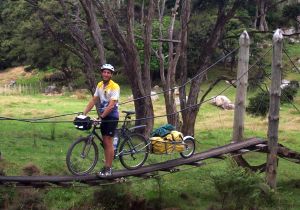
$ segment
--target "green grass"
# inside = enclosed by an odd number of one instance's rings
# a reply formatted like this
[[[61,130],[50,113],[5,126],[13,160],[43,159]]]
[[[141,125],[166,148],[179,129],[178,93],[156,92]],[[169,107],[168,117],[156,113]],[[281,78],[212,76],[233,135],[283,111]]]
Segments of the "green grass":
[[[71,143],[80,136],[84,136],[88,133],[76,130],[71,122],[77,114],[72,114],[49,120],[66,121],[61,123],[31,123],[0,120],[0,149],[2,157],[0,161],[0,171],[8,175],[24,175],[23,168],[31,164],[38,166],[41,175],[70,175],[65,164],[66,152]],[[189,166],[180,167],[181,171],[177,173],[168,173],[160,172],[158,178],[144,179],[130,176],[125,183],[117,184],[116,188],[125,193],[127,197],[120,199],[121,201],[133,199],[143,200],[154,209],[163,208],[176,208],[189,210],[198,209],[206,209],[220,205],[217,194],[212,182],[212,174],[217,175],[228,169],[228,161],[216,159],[206,160],[204,166],[196,168]],[[33,95],[12,95],[0,96],[0,116],[16,118],[39,118],[83,111],[90,97],[86,94],[68,93],[61,96],[47,96],[39,94]],[[234,110],[225,111],[208,103],[204,103],[199,111],[195,127],[195,135],[197,152],[205,151],[231,142]],[[102,209],[98,206],[95,206],[94,193],[99,190],[103,190],[103,187],[90,187],[74,183],[74,187],[68,188],[53,187],[39,190],[44,204],[50,209]],[[300,184],[299,179],[300,169],[299,165],[280,158],[279,163],[277,181],[278,187],[276,193],[278,204],[274,207],[261,207],[261,209],[300,209]],[[290,104],[283,104],[280,109],[279,142],[291,149],[300,152],[300,113]],[[267,118],[259,118],[246,115],[245,120],[245,138],[256,137],[267,138],[268,122]],[[132,92],[123,77],[118,74],[114,79],[121,84],[121,103],[127,101]],[[247,161],[253,165],[259,165],[266,162],[266,154],[251,152],[244,155]],[[175,153],[168,155],[150,155],[146,165],[178,158],[179,154]],[[164,115],[165,111],[163,95],[159,95],[159,100],[154,102],[155,116]],[[209,81],[204,83],[199,94],[203,95],[210,82],[225,70],[218,67],[213,73],[208,75]],[[225,82],[220,82],[209,95],[206,99],[219,94],[228,86]],[[292,71],[290,65],[287,61],[284,65],[288,70],[287,79],[300,80],[300,74]],[[0,195],[11,195],[11,199],[20,190],[12,188],[0,188]],[[231,87],[221,94],[227,96],[233,103],[235,98],[235,88]],[[299,55],[299,47],[293,45],[288,48],[293,59]],[[134,110],[133,102],[120,105],[120,110]],[[166,118],[156,118],[154,128],[166,123]],[[299,91],[294,103],[300,109],[300,93]],[[118,160],[114,160],[114,169],[123,169]],[[101,156],[95,170],[97,170],[103,165]],[[256,91],[248,92],[248,97],[254,95]],[[91,112],[91,118],[96,116],[96,112]],[[35,83],[37,79],[33,78],[31,82]],[[265,173],[259,174],[264,179]],[[113,197],[119,193],[112,193]]]
[[[59,123],[30,123],[1,120],[0,141],[2,157],[0,166],[7,175],[22,175],[24,166],[34,164],[40,169],[42,175],[62,175],[69,174],[65,164],[66,151],[71,143],[80,136],[85,136],[85,132],[77,131],[71,122]],[[226,168],[226,161],[214,160],[208,160],[206,165],[199,168],[183,167],[181,172],[173,174],[167,174],[159,179],[152,179],[146,180],[135,178],[129,178],[129,183],[123,184],[133,197],[145,197],[148,202],[157,202],[160,193],[162,207],[177,207],[183,209],[205,209],[218,202],[214,196],[215,192],[210,181],[211,174]],[[0,96],[0,115],[18,118],[34,118],[51,116],[82,111],[86,104],[88,99],[77,99],[71,96],[51,96],[37,95],[33,96]],[[198,114],[195,137],[197,141],[197,151],[202,151],[230,143],[232,134],[233,111],[224,111],[205,102]],[[300,167],[285,160],[280,160],[278,174],[278,192],[282,198],[279,209],[296,209],[300,208],[300,203],[297,198],[300,194],[298,181],[300,171]],[[87,187],[77,187],[68,189],[57,188],[46,190],[43,194],[43,200],[50,209],[65,209],[78,206],[84,206],[86,200],[92,200],[94,189]],[[291,105],[284,105],[281,109],[280,129],[279,136],[280,142],[296,151],[300,151],[300,117]],[[267,126],[267,120],[246,116],[245,129],[245,137],[256,136],[266,138]],[[266,161],[266,154],[250,153],[244,157],[252,164],[257,165]],[[179,154],[169,155],[151,155],[145,164],[150,164],[177,158]],[[164,114],[163,101],[160,95],[160,100],[155,103],[155,115]],[[121,101],[126,101],[130,94],[129,87],[124,87]],[[226,94],[233,102],[235,90],[230,88]],[[132,110],[134,105],[130,104],[121,105],[121,110]],[[224,88],[224,84],[220,84],[210,95],[216,94]],[[62,117],[54,120],[72,120],[76,114]],[[167,122],[165,119],[159,118],[155,123],[155,127]],[[117,170],[122,168],[119,162],[115,160],[114,165]],[[101,168],[102,162],[98,161],[97,169]],[[299,105],[299,93],[296,101]]]

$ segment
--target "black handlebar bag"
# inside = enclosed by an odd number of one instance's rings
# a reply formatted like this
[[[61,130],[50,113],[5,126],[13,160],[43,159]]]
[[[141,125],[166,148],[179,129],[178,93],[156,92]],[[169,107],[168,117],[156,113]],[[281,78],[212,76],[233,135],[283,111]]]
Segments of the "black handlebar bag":
[[[78,130],[87,130],[91,129],[92,125],[92,121],[90,117],[82,115],[77,116],[74,120],[73,123]]]

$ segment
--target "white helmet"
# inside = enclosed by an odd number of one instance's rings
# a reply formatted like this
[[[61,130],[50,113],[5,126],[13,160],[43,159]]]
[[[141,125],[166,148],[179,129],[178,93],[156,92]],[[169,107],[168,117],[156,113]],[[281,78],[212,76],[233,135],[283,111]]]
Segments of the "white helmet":
[[[114,67],[110,64],[104,64],[101,66],[101,70],[102,70],[106,69],[111,71],[114,72]]]

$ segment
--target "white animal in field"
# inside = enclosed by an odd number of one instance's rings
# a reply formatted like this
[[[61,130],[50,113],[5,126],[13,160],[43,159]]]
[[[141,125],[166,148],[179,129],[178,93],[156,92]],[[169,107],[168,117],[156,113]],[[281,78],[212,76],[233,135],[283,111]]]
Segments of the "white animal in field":
[[[215,105],[224,109],[231,110],[229,109],[234,109],[234,105],[230,100],[230,99],[223,95],[220,95],[212,97],[211,103],[214,105]]]

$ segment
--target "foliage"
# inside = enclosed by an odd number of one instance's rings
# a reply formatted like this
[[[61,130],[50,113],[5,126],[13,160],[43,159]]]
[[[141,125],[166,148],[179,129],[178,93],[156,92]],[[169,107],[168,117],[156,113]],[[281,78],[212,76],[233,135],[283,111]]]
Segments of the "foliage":
[[[297,17],[299,17],[300,11],[300,3],[295,4],[285,5],[282,11],[282,16],[285,22],[285,24],[290,24],[296,28],[297,30],[299,27],[299,21],[297,21]]]
[[[231,163],[225,170],[216,172],[211,174],[211,180],[217,194],[217,200],[219,203],[221,209],[234,209],[238,210],[243,209],[254,209],[264,207],[267,205],[271,205],[276,206],[276,197],[269,187],[265,184],[263,179],[258,173],[254,173],[244,168],[238,166],[232,161]]]
[[[40,19],[40,13],[26,2],[21,0],[16,1],[4,1],[2,10],[0,6],[1,20],[5,23],[0,29],[0,37],[4,37],[4,39],[0,44],[1,48],[0,53],[5,54],[3,58],[7,62],[9,66],[24,65],[29,64],[40,69],[45,69],[49,67],[61,68],[65,66],[74,66],[78,67],[78,59],[68,51],[52,37],[51,31],[44,26]],[[54,1],[48,1],[47,3],[41,2],[45,10],[51,11],[54,7],[58,16],[61,16],[56,8],[59,8]],[[65,32],[65,29],[56,24],[53,19],[52,30],[58,30],[64,39],[70,39]],[[0,69],[6,67],[0,65]],[[44,17],[50,21],[51,19]]]
[[[198,64],[201,53],[204,49],[204,48],[198,46],[204,46],[207,38],[210,36],[210,32],[212,29],[213,24],[215,21],[216,17],[212,15],[207,15],[207,13],[200,13],[200,14],[192,16],[189,25],[190,28],[188,40],[188,64],[188,73],[190,77],[194,75],[195,75],[198,70]]]
[[[300,87],[289,85],[287,86],[282,89],[281,96],[281,102],[282,104],[286,103],[290,103],[294,101],[295,96],[297,95],[298,89]],[[296,84],[298,84],[297,80],[296,82],[295,80]]]
[[[152,79],[155,80],[160,79],[155,76],[159,74],[159,61],[155,54],[153,51],[158,52],[159,42],[152,41],[151,43],[152,51],[150,63],[150,68],[152,75]],[[168,29],[171,19],[169,16],[164,16],[162,22],[162,34],[163,38],[167,38],[168,36]],[[153,39],[159,39],[159,21],[158,19],[154,19],[152,23],[152,35]],[[141,61],[142,66],[144,62],[144,55],[143,51],[144,47],[144,43],[142,39],[137,39],[136,42],[137,47],[139,51],[139,54]],[[142,25],[137,25],[135,29],[137,36],[141,36],[143,32],[142,33],[143,28]],[[168,45],[165,41],[165,43],[163,43],[163,53],[165,57],[168,53]],[[167,59],[165,59],[165,67],[169,66],[168,65]],[[176,21],[175,24],[175,28],[178,27],[178,21]]]
[[[9,204],[10,203],[11,203],[16,193],[16,190],[14,188],[2,187],[0,189],[0,209],[6,209]]]
[[[249,98],[249,104],[246,109],[246,112],[251,115],[255,116],[259,116],[264,117],[267,115],[269,108],[269,101],[270,99],[269,92],[265,91],[261,91],[263,92],[260,92],[256,95],[253,97]]]
[[[264,91],[260,92],[254,96],[249,98],[249,104],[246,108],[246,112],[251,115],[265,117],[267,114],[269,110],[270,97],[270,93],[267,91]],[[291,81],[291,83],[287,86],[281,89],[281,96],[280,100],[281,104],[289,103],[293,102],[295,97],[296,97],[298,91],[299,85],[298,81]]]
[[[65,163],[65,157],[68,147],[76,138],[87,134],[76,130],[71,123],[66,122],[72,120],[74,115],[53,119],[57,122],[61,120],[66,123],[56,123],[55,140],[51,141],[51,123],[29,123],[13,121],[1,121],[0,140],[2,159],[0,165],[4,165],[5,174],[18,176],[22,173],[22,169],[29,161],[40,167],[42,175],[69,175]],[[171,207],[184,210],[199,209],[208,209],[213,205],[217,205],[215,193],[211,180],[211,173],[217,174],[226,170],[227,164],[223,161],[207,160],[204,167],[181,166],[179,173],[162,173],[163,184],[153,179],[138,179],[131,177],[129,181],[118,185],[128,185],[127,189],[119,189],[124,198],[132,198],[132,202],[137,202],[143,205],[143,198],[148,206],[160,203],[161,208]],[[80,111],[86,105],[87,99],[83,100],[76,99],[72,96],[45,96],[41,95],[27,96],[22,95],[11,96],[0,96],[0,115],[21,118],[38,118]],[[220,110],[206,102],[198,115],[195,136],[197,143],[197,151],[205,151],[229,143],[232,132],[232,124],[233,112]],[[50,209],[96,209],[96,200],[94,196],[95,187],[83,186],[74,183],[75,187],[71,188],[50,187],[45,191],[40,191],[43,197],[43,202]],[[261,209],[299,209],[300,203],[299,198],[299,189],[291,180],[298,180],[300,169],[293,163],[280,159],[280,164],[278,168],[278,192],[281,197],[281,201],[277,207],[263,208]],[[299,123],[290,123],[299,121],[299,114],[295,114],[292,107],[284,106],[281,111],[279,138],[281,143],[296,151],[300,151],[299,140]],[[254,136],[265,137],[267,128],[266,120],[260,120],[246,116],[245,136],[250,137]],[[175,155],[149,155],[146,165],[170,160],[179,157]],[[245,158],[253,163],[263,163],[266,159],[265,154],[255,153],[247,153]],[[132,94],[128,85],[122,85],[121,103],[126,101],[128,96]],[[156,115],[164,115],[163,100],[158,100],[154,105]],[[215,95],[224,89],[225,84],[221,84],[210,94]],[[164,118],[156,118],[155,123],[156,127],[166,123]],[[121,110],[131,110],[133,106],[131,103],[121,105]],[[233,100],[235,91],[233,87],[225,91]],[[114,166],[116,170],[122,169],[116,160]],[[97,170],[102,166],[102,161],[98,161]],[[160,190],[162,195],[158,200]],[[32,143],[35,138],[36,144]],[[153,209],[158,209],[156,205]],[[298,102],[298,96],[295,101]]]
[[[42,194],[39,190],[33,189],[27,188],[29,189],[23,188],[25,189],[18,189],[11,187],[1,187],[0,190],[0,208],[3,209],[41,209],[39,210],[47,209],[43,201],[42,200]]]
[[[134,198],[133,199],[128,190],[126,186],[127,185],[106,185],[108,186],[103,186],[94,192],[94,207],[97,207],[106,210],[114,210],[123,209],[125,210],[135,208],[134,203],[136,202]],[[141,201],[141,202],[143,206],[139,206],[141,207],[136,209],[141,209],[145,208],[145,202]]]

